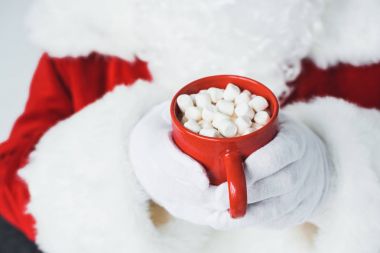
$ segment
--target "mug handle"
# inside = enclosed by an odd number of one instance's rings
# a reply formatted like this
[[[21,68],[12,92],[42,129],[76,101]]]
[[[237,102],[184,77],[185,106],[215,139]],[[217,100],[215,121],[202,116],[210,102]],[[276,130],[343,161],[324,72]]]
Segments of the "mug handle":
[[[247,206],[247,192],[245,176],[244,170],[244,166],[242,161],[241,156],[237,151],[227,151],[223,157],[223,161],[226,172],[226,176],[228,184],[229,195],[230,209],[229,211],[232,218],[238,218],[244,216],[246,212]]]

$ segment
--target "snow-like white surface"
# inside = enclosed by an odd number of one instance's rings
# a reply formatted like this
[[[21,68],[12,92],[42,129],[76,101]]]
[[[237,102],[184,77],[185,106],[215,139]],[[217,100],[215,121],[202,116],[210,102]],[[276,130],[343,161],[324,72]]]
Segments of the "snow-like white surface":
[[[25,24],[25,18],[29,5],[29,0],[1,0],[0,3],[0,67],[0,142],[6,139],[14,122],[23,109],[27,98],[29,85],[40,54],[39,50],[32,45],[29,41]]]

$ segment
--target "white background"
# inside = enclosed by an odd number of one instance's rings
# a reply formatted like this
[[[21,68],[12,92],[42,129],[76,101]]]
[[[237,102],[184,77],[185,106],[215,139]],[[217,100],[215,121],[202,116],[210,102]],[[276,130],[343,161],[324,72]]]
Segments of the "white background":
[[[25,23],[25,17],[29,8],[30,0],[0,0],[0,142],[6,139],[15,120],[23,110],[27,98],[30,81],[39,59],[41,52],[28,41],[28,34]]]

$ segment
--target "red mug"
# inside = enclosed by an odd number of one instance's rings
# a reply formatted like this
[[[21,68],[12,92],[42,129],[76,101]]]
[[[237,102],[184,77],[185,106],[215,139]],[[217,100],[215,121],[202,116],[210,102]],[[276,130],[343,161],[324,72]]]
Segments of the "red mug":
[[[203,165],[208,175],[211,184],[218,185],[224,182],[228,182],[229,197],[230,207],[229,211],[232,218],[237,218],[245,215],[247,207],[247,194],[243,160],[252,153],[262,147],[273,139],[277,133],[278,129],[278,123],[277,119],[279,108],[276,96],[264,85],[254,80],[244,77],[232,75],[217,75],[203,78],[194,81],[185,86],[177,92],[172,101],[170,110],[172,122],[172,137],[177,146],[185,153],[195,159]],[[270,119],[266,125],[252,133],[243,136],[228,138],[217,138],[202,136],[187,130],[182,124],[180,120],[181,112],[178,107],[176,101],[178,96],[182,94],[192,94],[211,87],[225,88],[228,83],[233,83],[243,90],[246,89],[255,94],[265,97],[269,101]]]

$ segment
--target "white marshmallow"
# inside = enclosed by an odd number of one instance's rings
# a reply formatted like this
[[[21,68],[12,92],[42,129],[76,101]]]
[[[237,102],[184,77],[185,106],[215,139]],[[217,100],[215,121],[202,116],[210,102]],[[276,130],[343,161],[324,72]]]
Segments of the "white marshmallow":
[[[200,130],[199,134],[204,136],[211,137],[217,137],[218,135],[218,131],[216,129],[212,128],[204,128]]]
[[[194,105],[195,105],[195,98],[197,94],[190,94],[190,96],[192,100]]]
[[[182,112],[185,112],[187,108],[192,106],[194,105],[192,100],[190,96],[186,94],[182,94],[177,97],[177,103],[179,107]]]
[[[217,111],[217,110],[216,106],[215,106],[211,104],[203,108],[202,113],[202,118],[204,121],[208,121],[211,122],[213,120],[214,116],[214,115]]]
[[[252,127],[245,129],[245,131],[240,135],[246,135],[251,133],[255,131],[256,129]]]
[[[218,129],[221,134],[225,137],[232,137],[236,136],[238,128],[237,127],[233,122],[227,119],[221,121]]]
[[[218,129],[220,125],[221,121],[226,120],[230,119],[229,118],[229,116],[224,114],[220,112],[216,112],[214,115],[214,117],[212,123],[213,127],[214,127]]]
[[[183,116],[181,120],[182,125],[183,124],[187,122],[188,121],[187,117]]]
[[[241,117],[239,117],[235,119],[235,123],[238,128],[238,132],[239,134],[243,134],[247,129],[251,127],[252,123],[251,119],[249,117],[245,116]]]
[[[249,95],[250,97],[252,95],[250,91],[245,89],[245,91],[244,89],[242,93],[245,93]]]
[[[267,100],[263,97],[261,96],[255,96],[250,100],[249,105],[249,106],[255,110],[256,112],[265,110],[268,106],[269,105]]]
[[[229,83],[226,87],[223,94],[223,98],[228,101],[234,101],[234,100],[240,93],[240,88],[235,85],[231,83]]]
[[[203,108],[209,105],[211,105],[211,98],[209,94],[205,92],[201,93],[196,94],[195,98],[195,102],[196,106]]]
[[[200,125],[194,120],[193,119],[189,119],[184,125],[187,129],[193,132],[198,133],[201,129]]]
[[[217,88],[213,87],[212,87],[208,89],[208,94],[210,95],[211,99],[211,100],[213,103],[217,103],[217,101],[221,100],[223,97],[224,90],[222,89]]]
[[[235,110],[235,114],[240,117],[245,116],[250,117],[248,118],[253,119],[255,112],[250,108],[248,104],[244,103],[242,103],[237,105],[236,104]]]
[[[185,112],[185,117],[189,119],[189,120],[192,119],[196,121],[200,120],[202,117],[202,112],[200,108],[193,106],[191,106],[187,108]]]
[[[253,122],[252,127],[255,131],[263,127],[265,125],[262,125],[258,123],[254,123]]]
[[[236,85],[229,83],[225,90],[214,87],[205,90],[201,90],[196,94],[187,95],[185,94],[178,96],[177,103],[180,109],[184,114],[181,121],[184,126],[191,131],[204,136],[213,137],[231,137],[245,135],[253,132],[264,126],[270,119],[269,105],[267,100],[261,96],[256,96],[247,90],[241,91]]]
[[[234,106],[233,102],[228,101],[224,100],[219,100],[216,105],[217,109],[221,112],[227,115],[231,116],[233,114],[234,110]]]
[[[213,128],[212,124],[210,123],[212,122],[202,120],[198,122],[202,128],[203,129],[208,129]]]
[[[235,99],[235,104],[238,104],[236,105],[243,103],[248,104],[251,99],[251,95],[245,92],[243,92],[239,94]]]
[[[263,125],[267,123],[269,121],[270,117],[268,113],[269,112],[264,111],[260,111],[256,113],[254,117],[254,121],[259,124]]]

